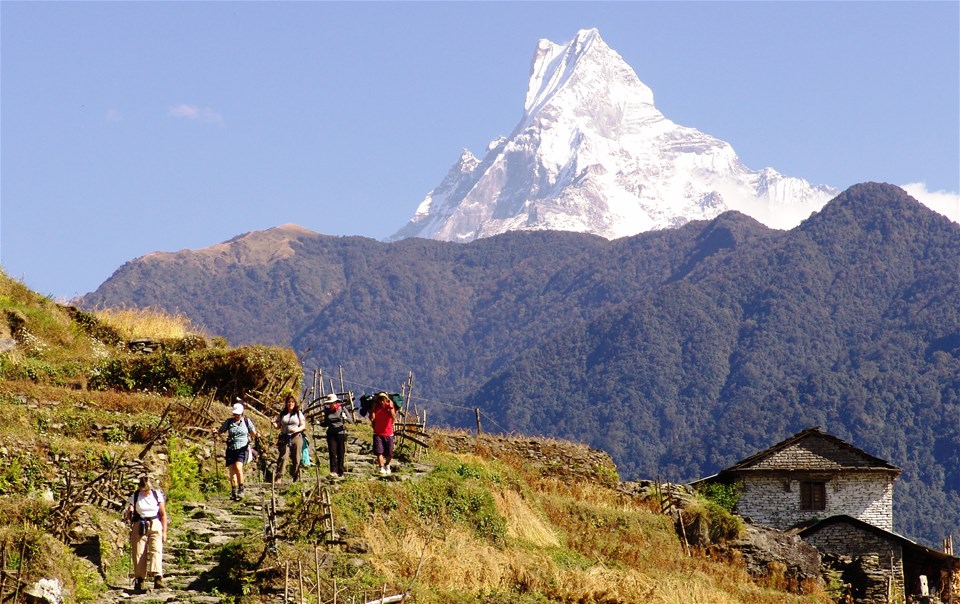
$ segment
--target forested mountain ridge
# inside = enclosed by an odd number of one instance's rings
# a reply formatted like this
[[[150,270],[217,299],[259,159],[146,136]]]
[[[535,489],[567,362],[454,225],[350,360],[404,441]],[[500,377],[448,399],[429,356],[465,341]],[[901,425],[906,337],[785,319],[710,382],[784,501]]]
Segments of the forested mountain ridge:
[[[307,367],[343,368],[360,383],[396,383],[413,370],[421,397],[441,404],[430,406],[433,421],[464,425],[474,420],[463,408],[480,407],[506,429],[579,440],[612,453],[624,477],[663,475],[680,481],[706,475],[814,424],[905,469],[896,491],[897,530],[933,543],[949,530],[960,534],[960,382],[960,293],[957,282],[960,228],[891,186],[869,183],[852,187],[792,231],[774,231],[736,212],[716,219],[612,241],[575,233],[509,233],[463,245],[415,239],[386,244],[362,238],[333,238],[298,230],[278,234],[287,252],[260,263],[241,263],[241,253],[193,268],[200,252],[178,252],[178,262],[129,262],[83,303],[152,305],[184,313],[234,341],[292,342]],[[249,245],[264,234],[251,233],[231,243]]]
[[[488,402],[509,430],[579,436],[591,445],[609,451],[625,473],[687,478],[713,473],[802,429],[816,424],[904,469],[896,488],[895,519],[898,530],[933,542],[960,525],[960,294],[957,282],[960,229],[887,186],[863,185],[843,193],[822,212],[781,237],[767,250],[749,249],[715,267],[709,259],[695,271],[622,309],[562,334],[548,344],[522,354],[512,368],[496,376],[467,402],[475,406]],[[590,404],[571,400],[570,393],[588,393]]]

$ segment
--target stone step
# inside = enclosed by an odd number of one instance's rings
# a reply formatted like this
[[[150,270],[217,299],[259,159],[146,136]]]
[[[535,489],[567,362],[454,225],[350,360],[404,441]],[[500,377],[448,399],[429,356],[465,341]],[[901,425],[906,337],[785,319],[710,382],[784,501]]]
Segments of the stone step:
[[[296,489],[308,494],[316,487],[318,477],[321,486],[336,491],[344,481],[367,480],[397,481],[415,479],[428,473],[432,467],[422,463],[392,462],[392,475],[380,476],[368,443],[353,438],[349,443],[345,478],[331,476],[328,471],[325,444],[320,438],[315,454],[315,467],[305,468],[300,481],[293,483],[287,480],[275,485],[248,477],[243,501],[231,501],[229,491],[211,496],[206,502],[183,503],[184,519],[172,530],[164,549],[165,589],[136,594],[132,593],[132,579],[126,587],[110,589],[93,604],[220,604],[222,597],[189,590],[201,576],[217,569],[220,548],[234,539],[263,533],[267,512],[273,500],[280,514],[286,506],[285,495]],[[264,597],[261,601],[287,604],[294,603],[293,597],[284,602],[282,594]],[[147,581],[147,587],[152,587],[152,581]]]

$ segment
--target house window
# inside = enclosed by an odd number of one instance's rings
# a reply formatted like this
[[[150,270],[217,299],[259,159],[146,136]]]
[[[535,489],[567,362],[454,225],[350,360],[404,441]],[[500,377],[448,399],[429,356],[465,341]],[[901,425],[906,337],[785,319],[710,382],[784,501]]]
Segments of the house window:
[[[826,490],[824,482],[800,481],[800,506],[801,510],[825,510],[826,498]]]

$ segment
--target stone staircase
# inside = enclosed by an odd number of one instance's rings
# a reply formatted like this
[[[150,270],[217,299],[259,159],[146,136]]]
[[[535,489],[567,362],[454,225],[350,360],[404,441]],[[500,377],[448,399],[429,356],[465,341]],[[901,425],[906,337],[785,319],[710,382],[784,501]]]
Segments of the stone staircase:
[[[266,524],[270,485],[248,481],[244,500],[239,502],[232,501],[228,493],[213,496],[203,503],[184,503],[182,512],[184,517],[173,522],[164,547],[164,588],[154,590],[152,580],[148,579],[143,593],[134,592],[131,578],[127,585],[113,586],[96,600],[96,604],[174,602],[178,603],[213,604],[225,601],[216,589],[226,592],[225,586],[219,587],[211,579],[211,573],[218,564],[217,557],[222,546],[239,537],[263,533]],[[282,509],[283,498],[277,497],[277,508]]]
[[[96,600],[94,604],[158,604],[162,603],[215,604],[226,601],[224,595],[230,591],[227,585],[219,585],[215,573],[220,552],[224,545],[240,537],[266,534],[268,530],[268,512],[274,496],[278,515],[282,515],[285,503],[281,493],[291,488],[291,479],[285,476],[282,484],[274,487],[268,482],[262,482],[255,469],[249,466],[246,473],[245,496],[241,502],[232,501],[227,492],[216,495],[201,503],[191,502],[183,504],[182,518],[173,520],[164,549],[164,588],[154,590],[152,579],[145,582],[146,592],[134,593],[132,578],[127,585],[112,586]],[[393,461],[391,476],[380,476],[368,443],[351,436],[347,442],[346,471],[344,478],[329,476],[326,444],[322,438],[312,442],[311,455],[313,467],[303,469],[298,486],[306,492],[316,486],[317,481],[334,493],[344,481],[362,480],[400,481],[414,479],[430,471],[428,464]],[[276,602],[282,603],[282,595],[277,595]]]

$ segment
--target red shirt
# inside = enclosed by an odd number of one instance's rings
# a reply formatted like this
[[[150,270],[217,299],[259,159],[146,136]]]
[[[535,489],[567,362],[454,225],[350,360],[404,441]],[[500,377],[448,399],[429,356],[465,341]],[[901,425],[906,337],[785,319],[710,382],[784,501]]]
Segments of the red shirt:
[[[393,436],[394,432],[394,415],[391,410],[378,403],[371,413],[371,417],[374,434],[381,436]]]

